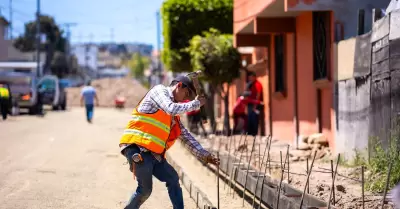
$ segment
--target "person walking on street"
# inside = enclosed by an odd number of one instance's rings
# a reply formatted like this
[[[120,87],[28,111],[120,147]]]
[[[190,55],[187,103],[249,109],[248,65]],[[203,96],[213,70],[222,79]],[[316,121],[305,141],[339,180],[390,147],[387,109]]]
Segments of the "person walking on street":
[[[84,102],[85,103],[86,115],[87,120],[90,124],[92,121],[94,109],[94,99],[97,107],[99,104],[99,103],[96,91],[94,87],[92,86],[90,81],[88,81],[86,86],[81,90],[81,98],[80,102],[82,107]]]
[[[184,207],[182,192],[179,181],[179,176],[172,166],[165,160],[165,153],[175,142],[179,138],[192,153],[203,162],[219,165],[219,159],[210,153],[202,147],[184,126],[180,119],[179,115],[191,111],[198,110],[206,101],[204,97],[197,96],[194,100],[184,103],[183,101],[187,99],[193,99],[195,90],[193,83],[190,78],[183,76],[178,76],[171,82],[170,86],[158,85],[149,90],[133,111],[131,118],[120,140],[119,146],[121,150],[121,154],[126,157],[130,167],[129,168],[133,174],[133,178],[137,180],[138,184],[137,188],[124,209],[137,209],[148,199],[152,192],[152,181],[153,176],[162,182],[166,183],[168,193],[174,209],[183,209]]]
[[[10,107],[10,101],[11,97],[10,96],[10,92],[8,88],[3,84],[0,84],[0,109],[3,121],[4,120],[6,120],[9,113]]]

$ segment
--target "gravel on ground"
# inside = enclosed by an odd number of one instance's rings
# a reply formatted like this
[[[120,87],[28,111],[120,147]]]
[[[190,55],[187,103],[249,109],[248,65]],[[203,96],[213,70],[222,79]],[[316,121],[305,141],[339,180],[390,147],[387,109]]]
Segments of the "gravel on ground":
[[[129,119],[130,110],[122,111],[100,108],[95,108],[93,124],[88,124],[85,119],[84,108],[73,108],[63,112],[49,112],[43,117],[25,115],[12,117],[5,121],[0,121],[0,209],[114,209],[123,208],[132,193],[136,189],[137,183],[133,179],[125,159],[119,152],[118,142],[124,127]],[[141,208],[146,209],[161,209],[172,208],[165,184],[154,178],[153,193]],[[196,208],[194,202],[189,196],[188,192],[183,188],[184,194],[185,208],[190,209]]]

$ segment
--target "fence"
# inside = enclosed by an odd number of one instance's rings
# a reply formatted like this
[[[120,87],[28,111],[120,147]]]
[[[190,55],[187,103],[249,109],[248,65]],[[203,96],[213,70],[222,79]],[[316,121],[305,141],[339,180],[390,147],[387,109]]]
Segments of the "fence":
[[[337,126],[338,152],[346,152],[346,158],[354,154],[353,150],[367,148],[369,143],[370,136],[376,136],[382,143],[385,148],[388,144],[391,137],[390,131],[396,125],[395,121],[400,113],[400,10],[395,10],[383,17],[373,23],[372,31],[356,37],[354,47],[354,57],[352,77],[344,80],[339,80],[336,86],[335,93],[337,120]],[[338,53],[342,52],[339,44],[338,49]],[[379,13],[375,12],[375,17],[379,17]],[[338,63],[339,68],[342,65]]]

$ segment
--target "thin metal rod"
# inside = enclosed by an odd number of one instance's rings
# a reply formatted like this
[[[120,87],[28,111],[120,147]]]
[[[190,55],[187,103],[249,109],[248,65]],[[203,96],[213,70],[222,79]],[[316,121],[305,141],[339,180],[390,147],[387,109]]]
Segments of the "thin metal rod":
[[[308,176],[309,170],[309,160],[310,159],[306,158],[307,170],[306,171]],[[311,193],[310,192],[309,189],[309,185],[307,185],[307,194]]]
[[[232,185],[232,181],[234,173],[236,170],[236,166],[235,168],[234,163],[236,159],[235,157],[233,160],[232,167],[232,169],[230,177],[229,186],[228,193],[229,195],[231,188],[233,191]],[[233,138],[235,138],[234,149],[233,155],[235,156],[236,152],[236,137]],[[240,139],[239,144],[243,136],[243,131],[240,136]]]
[[[258,151],[259,165],[260,170],[261,168],[261,163],[260,159],[261,155],[261,139],[258,145]]]
[[[267,168],[268,168],[267,164],[266,164],[263,177],[262,182],[261,191],[259,200],[259,204],[258,209],[262,208],[261,207],[262,201],[263,192],[264,188],[264,184],[266,175]],[[270,154],[270,150],[272,141],[272,135],[269,140],[268,146],[268,150],[267,159],[268,160]]]
[[[228,156],[226,168],[226,173],[229,174],[228,168],[229,170],[230,155],[231,146],[233,139],[232,141],[233,133],[233,128],[231,131],[231,134],[228,147]],[[226,188],[226,184],[224,184],[224,189]]]
[[[217,208],[220,209],[220,189],[219,185],[220,179],[219,175],[220,173],[220,165],[217,165],[217,174],[218,178],[217,183]],[[219,160],[219,152],[217,152],[217,157]]]
[[[290,164],[289,160],[290,162],[289,155],[290,157],[289,153],[290,145],[288,145],[287,148],[287,152],[286,156],[287,162],[287,170],[288,170],[287,175],[288,185],[290,182]]]
[[[337,203],[336,202],[335,197],[335,186],[333,182],[332,186],[333,198],[333,204]],[[334,171],[333,164],[333,160],[329,161],[331,162],[331,172],[332,182],[334,178]]]
[[[250,154],[249,160],[246,173],[245,181],[243,190],[242,201],[242,207],[244,207],[244,200],[246,189],[247,184],[247,180],[249,172],[249,170],[251,163],[253,153],[255,146],[256,138],[258,137],[254,136],[252,147]]]
[[[281,191],[282,183],[284,176],[284,172],[286,164],[286,161],[288,157],[288,155],[286,155],[285,159],[285,163],[281,169],[281,176],[279,185],[278,190],[278,195],[277,199],[276,208],[279,208],[280,196]],[[282,151],[280,151],[280,156],[282,162]]]
[[[256,185],[253,197],[252,204],[252,208],[254,208],[256,194],[257,192],[258,184],[260,176],[260,172],[262,171],[262,167],[264,160],[265,156],[268,146],[268,140],[264,149],[263,155],[260,166],[260,171],[257,176]]]
[[[362,184],[361,182],[362,186],[362,209],[365,209],[365,202],[364,197],[365,199],[364,192],[364,166],[362,166],[361,169],[361,178]]]
[[[337,170],[340,159],[340,154],[338,154],[338,156],[335,169],[334,175],[332,181],[332,187],[328,201],[328,209],[332,208],[331,207],[331,200],[333,192],[334,185],[336,177]]]
[[[241,162],[244,148],[243,150],[242,148],[240,155],[238,167],[237,166],[236,172],[238,172],[239,168],[240,170]],[[233,184],[234,182],[234,189],[236,186],[236,181],[235,178]],[[245,136],[245,142],[247,138],[247,134],[248,134],[247,132]],[[233,198],[234,196],[234,191],[232,194]]]
[[[300,209],[302,208],[304,200],[306,189],[309,183],[309,180],[312,170],[316,155],[317,151],[315,151],[314,154],[314,156],[309,169],[307,175],[306,185],[305,185],[302,196],[300,205]]]
[[[393,161],[394,160],[390,161],[389,167],[387,175],[386,184],[383,197],[382,202],[381,208],[383,209],[385,204],[387,192],[389,187],[390,178],[392,167]]]

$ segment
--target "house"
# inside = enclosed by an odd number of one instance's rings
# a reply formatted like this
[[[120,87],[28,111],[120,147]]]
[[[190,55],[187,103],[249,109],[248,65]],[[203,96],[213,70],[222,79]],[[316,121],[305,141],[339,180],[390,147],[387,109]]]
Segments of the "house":
[[[86,67],[93,70],[97,70],[99,64],[98,59],[98,47],[95,45],[87,44],[83,44],[81,45],[74,45],[72,48],[72,54],[74,54],[77,58],[79,67],[80,66]]]
[[[364,30],[368,32],[371,28],[372,14],[372,8],[386,8],[390,0],[355,0],[351,1],[335,0],[234,0],[234,41],[236,47],[253,47],[253,50],[242,53],[247,68],[256,72],[259,80],[263,85],[264,111],[264,121],[261,128],[265,130],[265,134],[270,134],[275,138],[295,144],[299,143],[299,135],[308,135],[316,133],[322,133],[328,138],[330,147],[335,150],[335,114],[334,103],[336,56],[335,51],[337,42],[357,35],[358,17],[358,9],[364,9],[365,15]],[[246,76],[242,73],[241,79],[234,82],[230,87],[230,110],[237,95],[244,90]]]

